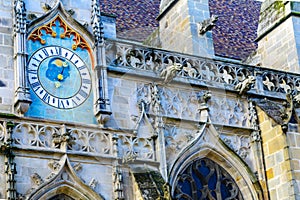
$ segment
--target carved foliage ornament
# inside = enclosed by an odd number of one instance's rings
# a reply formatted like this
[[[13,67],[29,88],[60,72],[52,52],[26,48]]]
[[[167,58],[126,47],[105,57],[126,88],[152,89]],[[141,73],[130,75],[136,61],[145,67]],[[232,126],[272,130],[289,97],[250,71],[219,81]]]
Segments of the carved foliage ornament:
[[[46,44],[46,40],[43,37],[44,33],[49,34],[54,38],[58,37],[57,36],[57,31],[56,33],[53,27],[58,26],[62,28],[63,29],[63,33],[62,33],[58,36],[63,39],[63,38],[67,37],[69,38],[73,37],[74,44],[72,45],[72,49],[75,50],[79,47],[83,49],[87,49],[90,53],[90,49],[88,44],[84,38],[78,33],[70,27],[67,24],[58,14],[53,20],[46,24],[37,28],[29,35],[28,40],[38,41],[42,44]]]

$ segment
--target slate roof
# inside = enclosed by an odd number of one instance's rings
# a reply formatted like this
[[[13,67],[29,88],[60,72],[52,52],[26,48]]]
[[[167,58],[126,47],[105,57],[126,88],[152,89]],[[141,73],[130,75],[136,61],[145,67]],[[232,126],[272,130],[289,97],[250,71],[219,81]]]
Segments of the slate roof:
[[[254,41],[257,36],[257,31],[259,16],[261,2],[256,1],[252,0],[209,0],[210,13],[214,14],[219,16],[218,20],[212,32],[213,33],[214,49],[216,54],[221,56],[238,59],[244,59],[257,48],[257,43]]]
[[[261,2],[253,0],[209,0],[210,13],[220,16],[213,30],[213,36],[215,53],[220,56],[237,59],[244,59],[257,48],[257,44],[254,41],[257,36],[256,34],[258,23]],[[160,0],[101,0],[101,11],[108,14],[112,14],[116,16],[117,30],[117,37],[137,41],[144,41],[158,26],[158,22],[156,19],[159,13]]]
[[[159,13],[160,0],[101,0],[101,11],[108,14],[112,14],[116,16],[117,30],[117,35],[118,37],[132,40],[137,41],[144,41],[158,26],[158,22],[156,19]]]

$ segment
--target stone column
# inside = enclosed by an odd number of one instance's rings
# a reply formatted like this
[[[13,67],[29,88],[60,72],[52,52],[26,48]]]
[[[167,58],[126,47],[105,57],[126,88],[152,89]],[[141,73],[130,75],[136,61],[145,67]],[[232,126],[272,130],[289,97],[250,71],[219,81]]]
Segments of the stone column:
[[[15,109],[17,113],[23,115],[28,109],[31,102],[28,84],[27,83],[27,79],[25,74],[27,61],[26,46],[26,34],[27,30],[26,23],[26,14],[25,3],[21,0],[16,0],[14,3],[14,46],[15,44],[14,52],[14,56],[15,78]]]

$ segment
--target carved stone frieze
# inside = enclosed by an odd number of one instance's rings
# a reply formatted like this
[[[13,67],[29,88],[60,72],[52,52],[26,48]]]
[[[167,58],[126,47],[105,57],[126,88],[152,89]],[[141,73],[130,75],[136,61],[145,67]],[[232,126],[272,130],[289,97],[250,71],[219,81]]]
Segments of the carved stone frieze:
[[[150,85],[141,84],[138,88],[137,97],[138,101],[142,100],[147,103],[145,109],[148,113],[170,117],[174,118],[191,120],[196,121],[200,121],[201,113],[196,111],[205,107],[209,108],[209,112],[215,113],[209,117],[213,123],[246,127],[250,127],[249,118],[248,103],[246,99],[241,98],[237,98],[233,96],[226,96],[222,94],[212,96],[207,90],[200,91],[190,90],[176,89],[159,85],[148,84]],[[204,116],[208,116],[207,112]],[[209,97],[211,101],[208,101]],[[204,115],[203,111],[201,115]]]
[[[152,49],[134,44],[125,43],[113,41],[108,41],[106,47],[106,60],[110,67],[114,70],[134,68],[139,70],[126,71],[129,73],[142,74],[143,76],[156,77],[161,77],[160,75],[164,70],[164,74],[168,74],[167,66],[171,63],[177,65],[176,76],[166,76],[179,81],[196,84],[203,86],[211,86],[224,89],[234,90],[235,86],[239,92],[243,93],[248,90],[249,85],[253,81],[243,81],[250,77],[256,77],[256,82],[253,87],[254,90],[247,91],[248,93],[276,97],[283,99],[286,93],[290,92],[294,95],[300,93],[300,80],[298,76],[294,74],[275,71],[271,69],[263,69],[237,63],[229,62],[213,59],[209,59],[192,56],[164,51],[157,49]],[[147,71],[146,75],[143,71]]]
[[[249,118],[248,104],[246,100],[244,99],[238,99],[231,97],[213,96],[209,102],[208,103],[209,108],[211,113],[215,113],[214,114],[210,116],[211,121],[214,123],[225,125],[233,125],[243,127],[250,127]]]
[[[187,129],[179,127],[179,128],[175,125],[165,125],[165,145],[167,158],[167,163],[170,165],[174,160],[180,151],[186,147],[189,142],[193,140],[196,136],[197,134],[197,130]]]
[[[251,140],[249,136],[239,135],[229,135],[221,134],[220,136],[221,138],[227,145],[229,147],[241,157],[242,159],[246,159],[249,154],[250,154],[250,144]]]
[[[61,165],[58,161],[52,160],[51,161],[50,160],[48,164],[49,168],[53,171],[57,171],[60,170],[61,166]]]
[[[136,159],[149,160],[154,160],[154,154],[153,139],[151,138],[143,138],[128,136],[124,135],[120,135],[119,138],[120,148],[119,153],[119,157],[123,158],[124,163],[128,162],[132,162],[136,160]]]
[[[105,132],[96,130],[90,130],[71,128],[64,126],[58,126],[47,125],[32,123],[18,123],[14,129],[13,135],[14,139],[14,144],[18,146],[34,148],[59,148],[61,144],[65,143],[68,151],[81,152],[100,154],[111,154],[111,144],[112,142],[109,134]]]

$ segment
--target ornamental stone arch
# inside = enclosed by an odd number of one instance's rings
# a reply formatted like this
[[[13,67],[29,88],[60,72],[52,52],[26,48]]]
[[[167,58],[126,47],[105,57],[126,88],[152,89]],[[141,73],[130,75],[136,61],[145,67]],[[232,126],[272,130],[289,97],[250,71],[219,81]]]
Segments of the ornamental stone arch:
[[[224,185],[222,187],[222,182],[216,179],[217,183],[213,186],[210,185],[211,188],[223,187],[223,190],[235,192],[234,198],[228,198],[231,199],[237,199],[258,200],[263,199],[263,192],[259,183],[253,172],[248,168],[246,163],[221,140],[218,133],[212,124],[203,124],[199,131],[197,136],[189,145],[180,152],[176,160],[172,166],[169,175],[169,181],[171,188],[171,195],[173,199],[190,199],[197,198],[195,199],[210,198],[219,200],[223,199],[221,194],[211,195],[213,192],[209,187],[209,179],[214,176],[214,178],[219,178],[219,180],[223,180]],[[197,183],[190,189],[194,196],[190,196],[183,191],[187,190],[181,187],[184,180]],[[202,184],[201,188],[197,188],[201,181],[201,180],[207,183]],[[232,196],[228,194],[225,199]],[[220,192],[217,188],[214,192]],[[228,184],[229,188],[224,188]],[[203,168],[204,173],[200,172]],[[194,178],[198,180],[190,180]]]
[[[105,200],[102,196],[94,191],[91,187],[87,185],[76,175],[76,171],[73,168],[67,156],[68,155],[64,155],[59,162],[54,163],[54,170],[38,188],[31,190],[31,192],[26,199],[31,200],[56,200],[62,197],[66,197],[66,199],[71,200],[76,199],[89,200],[93,199],[94,200]]]

